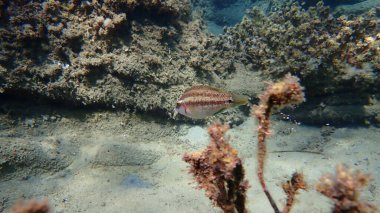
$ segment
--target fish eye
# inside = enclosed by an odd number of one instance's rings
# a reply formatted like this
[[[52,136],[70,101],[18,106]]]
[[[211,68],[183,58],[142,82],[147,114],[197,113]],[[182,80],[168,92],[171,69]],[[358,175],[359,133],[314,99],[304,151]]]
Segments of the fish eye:
[[[233,101],[234,100],[230,99],[229,98],[228,103],[233,103]]]

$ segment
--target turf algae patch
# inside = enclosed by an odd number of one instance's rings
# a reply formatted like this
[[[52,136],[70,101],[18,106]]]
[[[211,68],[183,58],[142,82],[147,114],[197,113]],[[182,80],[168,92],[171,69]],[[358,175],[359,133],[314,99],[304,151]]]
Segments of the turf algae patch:
[[[29,98],[33,94],[34,99],[43,98],[51,102],[63,103],[70,106],[97,107],[105,107],[109,109],[135,109],[143,113],[147,112],[168,118],[173,109],[173,104],[185,87],[197,83],[206,82],[215,74],[223,76],[236,71],[235,62],[239,58],[230,45],[224,45],[204,33],[202,20],[196,17],[192,20],[189,0],[145,1],[76,1],[25,1],[18,4],[12,0],[0,8],[0,22],[5,24],[0,27],[0,67],[0,92],[11,97]]]
[[[247,64],[258,68],[263,76],[271,76],[271,78],[280,78],[289,72],[299,77],[305,89],[308,101],[300,107],[309,107],[297,119],[314,124],[329,123],[333,122],[337,124],[351,123],[372,124],[378,121],[374,118],[380,111],[370,112],[366,108],[377,109],[371,105],[377,105],[379,83],[380,59],[379,42],[380,44],[379,23],[375,10],[371,10],[360,16],[350,17],[334,17],[329,6],[324,6],[322,2],[305,10],[297,1],[273,1],[279,4],[268,12],[256,7],[249,11],[240,24],[226,29],[225,37],[244,52]],[[334,109],[349,106],[350,108],[341,113]],[[337,99],[342,103],[337,103]]]
[[[64,147],[61,140],[52,137],[50,138],[46,138],[41,141],[30,140],[19,138],[0,138],[0,178],[4,180],[16,177],[23,177],[23,178],[44,173],[55,173],[69,166],[73,160],[72,152],[74,148],[73,146],[68,146]]]

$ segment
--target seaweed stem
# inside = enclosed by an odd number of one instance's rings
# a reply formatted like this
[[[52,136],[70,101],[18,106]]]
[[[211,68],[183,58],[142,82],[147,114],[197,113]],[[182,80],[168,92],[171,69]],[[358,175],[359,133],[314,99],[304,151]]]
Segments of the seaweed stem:
[[[258,145],[257,156],[258,164],[257,173],[261,186],[271,205],[275,213],[280,213],[280,212],[271,194],[267,188],[265,181],[264,174],[264,167],[267,153],[266,140],[269,134],[270,130],[270,116],[273,109],[280,109],[286,106],[293,105],[301,103],[305,100],[304,96],[303,89],[299,83],[299,79],[295,77],[288,74],[282,81],[275,83],[269,85],[267,89],[260,97],[260,102],[258,106],[254,106],[252,112],[252,116],[256,116],[259,122],[258,135]]]

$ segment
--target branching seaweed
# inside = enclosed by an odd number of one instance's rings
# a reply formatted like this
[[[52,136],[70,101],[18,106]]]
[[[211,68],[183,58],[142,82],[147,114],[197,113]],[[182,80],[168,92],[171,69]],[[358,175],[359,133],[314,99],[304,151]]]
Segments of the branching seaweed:
[[[204,151],[190,154],[185,154],[183,159],[190,164],[190,172],[195,178],[200,188],[206,190],[206,194],[213,203],[218,206],[226,213],[241,212],[249,212],[245,207],[245,194],[248,187],[248,182],[244,178],[244,170],[241,161],[237,155],[237,151],[234,149],[224,140],[223,135],[229,128],[219,124],[215,124],[209,127],[210,143]],[[292,178],[281,185],[287,197],[286,204],[281,212],[279,208],[272,196],[266,185],[264,174],[265,162],[267,154],[266,140],[270,132],[270,119],[271,113],[284,107],[299,104],[305,100],[303,90],[298,78],[288,74],[284,79],[278,82],[269,84],[268,88],[260,97],[260,105],[252,107],[252,115],[258,119],[258,141],[257,158],[258,162],[257,173],[260,184],[272,207],[275,213],[289,213],[295,201],[295,197],[300,189],[307,190],[308,186],[304,180],[303,174],[298,172],[293,173]],[[335,175],[328,174],[321,177],[320,181],[317,185],[317,191],[334,200],[334,207],[331,213],[373,213],[378,210],[374,205],[360,201],[358,190],[370,182],[370,176],[358,171],[354,173],[345,166],[339,164]]]
[[[369,203],[359,200],[359,190],[368,184],[371,179],[371,175],[362,173],[361,171],[354,171],[344,164],[341,164],[336,166],[336,174],[326,174],[322,176],[316,186],[317,191],[328,197],[333,200],[334,204],[332,211],[332,213],[373,213],[377,212],[377,208],[373,205]]]
[[[52,211],[50,206],[49,205],[47,200],[43,201],[30,200],[28,201],[19,201],[14,204],[12,208],[12,213],[51,213]]]
[[[228,130],[228,126],[219,124],[214,124],[209,127],[208,132],[210,136],[210,142],[207,148],[203,151],[184,155],[183,160],[190,164],[190,171],[194,176],[200,188],[206,190],[206,195],[214,204],[222,209],[226,213],[232,213],[236,212],[241,213],[246,213],[248,212],[245,206],[246,201],[246,190],[249,188],[248,181],[244,180],[244,170],[241,159],[238,157],[238,153],[224,138],[224,133]]]
[[[251,114],[259,120],[258,133],[258,147],[257,152],[258,165],[257,174],[262,188],[275,212],[278,213],[280,212],[266,185],[264,177],[264,166],[267,153],[266,144],[266,140],[270,132],[270,117],[273,110],[280,109],[287,106],[301,103],[305,100],[303,92],[303,89],[299,83],[298,78],[288,75],[283,80],[273,84],[270,84],[267,89],[260,97],[260,102],[258,106],[254,106]],[[298,181],[290,181],[296,184],[290,184],[284,185],[284,189],[288,196],[288,201],[287,208],[291,209],[293,197],[297,189],[306,187],[298,187],[298,185],[304,186],[302,175],[295,173],[292,179],[296,180]],[[300,184],[296,183],[302,181]]]

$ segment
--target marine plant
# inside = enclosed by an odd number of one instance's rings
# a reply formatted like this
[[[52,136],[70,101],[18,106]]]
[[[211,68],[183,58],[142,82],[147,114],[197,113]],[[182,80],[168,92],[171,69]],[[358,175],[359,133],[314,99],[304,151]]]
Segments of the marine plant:
[[[267,187],[264,178],[264,169],[267,152],[266,145],[266,139],[270,133],[270,117],[273,111],[287,106],[299,104],[305,100],[304,96],[303,89],[299,83],[299,79],[288,74],[283,80],[273,84],[270,84],[264,93],[260,97],[260,102],[258,106],[253,106],[252,115],[258,119],[258,144],[257,155],[258,163],[257,174],[262,188],[276,213],[280,212]],[[304,183],[302,174],[294,173],[292,179],[291,184],[284,184],[284,190],[288,196],[289,203],[286,206],[290,209],[293,203],[293,197],[299,189],[306,189],[306,184]]]
[[[232,213],[236,212],[241,213],[246,213],[248,212],[245,205],[246,201],[246,191],[249,187],[248,181],[244,179],[244,170],[241,159],[238,157],[238,153],[228,142],[224,137],[224,133],[229,129],[227,125],[222,125],[217,123],[212,125],[207,129],[210,136],[210,142],[206,149],[202,151],[184,155],[183,160],[190,164],[190,171],[194,176],[200,188],[206,190],[206,195],[213,203],[215,205],[219,207],[226,213]]]
[[[362,172],[358,170],[354,171],[346,165],[341,164],[336,166],[336,174],[326,174],[322,176],[316,186],[317,191],[321,193],[327,197],[333,200],[334,204],[332,211],[334,213],[338,213],[342,212],[349,213],[353,213],[372,212],[376,212],[377,208],[372,204],[359,200],[359,190],[368,184],[371,179],[371,176]]]
[[[223,135],[228,129],[227,127],[219,124],[214,124],[209,127],[210,143],[204,151],[190,154],[185,154],[183,159],[190,164],[190,172],[195,178],[200,188],[206,190],[206,194],[213,202],[225,212],[229,213],[234,212],[248,212],[245,207],[245,194],[248,187],[248,181],[243,181],[244,177],[242,162],[237,155],[237,151],[234,149],[224,140]],[[289,213],[295,201],[295,197],[300,189],[306,190],[308,186],[304,180],[303,174],[297,172],[293,173],[292,178],[281,185],[287,197],[286,204],[281,212],[279,208],[266,185],[264,176],[265,160],[267,155],[266,140],[270,133],[270,117],[273,112],[288,106],[299,104],[305,100],[303,90],[298,78],[287,74],[284,79],[275,83],[271,83],[266,90],[260,97],[260,105],[252,107],[252,115],[258,119],[258,123],[257,174],[260,184],[272,207],[275,213]],[[374,205],[360,201],[358,191],[369,182],[370,176],[358,171],[354,173],[345,166],[338,165],[336,177],[330,174],[322,176],[316,187],[319,192],[333,200],[334,204],[333,213],[373,213],[378,210]],[[244,198],[244,202],[237,202],[234,198]],[[235,190],[236,186],[240,186],[239,190]]]
[[[26,201],[22,200],[15,203],[12,208],[12,213],[51,213],[52,211],[52,210],[47,200],[42,201],[38,201],[33,199],[32,200],[28,200]]]

